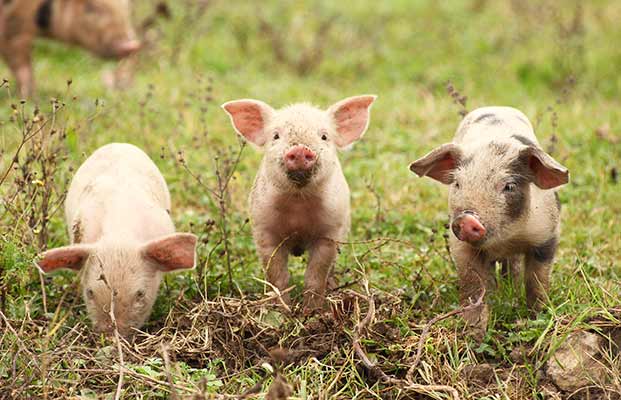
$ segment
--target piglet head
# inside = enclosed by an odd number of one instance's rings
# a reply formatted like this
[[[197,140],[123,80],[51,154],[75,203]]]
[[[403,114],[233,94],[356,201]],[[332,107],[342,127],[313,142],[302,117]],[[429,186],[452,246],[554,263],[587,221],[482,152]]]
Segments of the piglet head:
[[[319,183],[332,174],[338,162],[337,149],[345,149],[363,136],[369,124],[370,108],[377,96],[364,95],[347,98],[333,105],[326,110],[322,110],[308,104],[295,104],[276,111],[266,103],[256,100],[237,100],[225,103],[222,108],[227,112],[236,131],[249,142],[265,150],[264,164],[270,179],[275,185],[293,190],[305,188],[313,183]]]
[[[541,189],[553,189],[568,182],[568,170],[539,148],[533,145],[526,146],[508,142],[491,142],[479,148],[465,152],[459,145],[452,143],[444,144],[411,164],[410,169],[421,177],[426,176],[449,186],[449,209],[451,221],[451,229],[456,238],[473,246],[485,248],[508,238],[520,231],[528,214],[531,200],[531,184]]]
[[[50,273],[60,269],[69,269],[81,272],[81,280],[83,296],[89,315],[96,331],[112,333],[115,325],[121,335],[128,336],[141,327],[149,316],[157,295],[162,273],[190,269],[195,266],[196,235],[181,233],[176,233],[149,242],[139,246],[122,246],[115,243],[79,244],[53,249],[45,252],[36,264],[44,273]]]
[[[58,32],[58,35],[83,47],[90,50],[101,57],[119,59],[126,57],[138,51],[141,46],[131,23],[129,0],[75,0],[66,2],[64,8],[58,10],[59,15],[53,15],[52,32]]]

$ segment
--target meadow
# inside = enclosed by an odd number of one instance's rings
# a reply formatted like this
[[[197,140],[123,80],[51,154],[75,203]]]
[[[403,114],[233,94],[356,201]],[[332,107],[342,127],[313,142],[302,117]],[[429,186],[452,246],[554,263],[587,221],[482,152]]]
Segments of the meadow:
[[[168,3],[169,12],[154,13],[156,1],[139,2],[134,9],[137,25],[154,14],[154,23],[141,30],[149,45],[136,57],[118,64],[102,61],[79,49],[41,39],[34,50],[37,96],[22,102],[16,95],[9,69],[0,63],[0,157],[0,398],[249,399],[360,399],[621,399],[621,292],[619,259],[621,255],[621,191],[618,172],[621,167],[621,4],[614,0],[549,0],[367,1],[239,2],[183,0]],[[542,146],[571,171],[571,181],[559,192],[562,205],[562,233],[547,306],[536,315],[528,311],[524,294],[504,278],[490,296],[492,316],[486,337],[480,343],[469,336],[460,315],[456,272],[447,247],[447,189],[433,180],[417,178],[408,168],[410,162],[451,139],[464,113],[484,105],[509,105],[520,109],[531,119]],[[309,317],[272,306],[251,236],[247,199],[262,154],[240,141],[219,104],[238,98],[256,98],[276,108],[304,100],[325,108],[344,97],[377,93],[369,129],[361,141],[340,157],[352,194],[352,229],[335,267],[339,288],[329,294],[330,311]],[[170,188],[176,229],[200,235],[196,270],[166,276],[151,318],[131,342],[119,341],[92,333],[75,276],[71,271],[43,277],[32,264],[40,251],[69,243],[63,215],[63,198],[73,173],[95,148],[110,142],[130,142],[144,149],[159,167]],[[560,387],[548,369],[554,353],[575,332],[595,333],[604,344],[589,368],[596,372],[576,390]],[[300,304],[306,258],[290,258],[294,304]],[[114,76],[115,90],[104,83],[101,75]]]

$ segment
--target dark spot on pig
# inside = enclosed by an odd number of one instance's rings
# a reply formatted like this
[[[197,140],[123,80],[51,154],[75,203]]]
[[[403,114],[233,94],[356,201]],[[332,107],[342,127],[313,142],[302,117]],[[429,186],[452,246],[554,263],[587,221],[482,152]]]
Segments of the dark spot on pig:
[[[512,138],[517,140],[518,141],[522,144],[528,146],[536,146],[536,144],[534,142],[527,138],[521,135],[515,134],[511,136]]]
[[[521,181],[523,179],[529,182],[533,179],[532,173],[529,167],[529,154],[520,154],[508,164],[507,169],[508,174],[516,178]]]
[[[487,113],[481,115],[473,121],[473,123],[477,123],[482,121],[488,118],[494,118],[495,116],[495,114],[491,113]]]
[[[532,180],[532,176],[528,167],[527,158],[519,155],[515,160],[510,163],[508,167],[508,172],[511,177],[511,182],[516,183],[516,189],[511,192],[505,192],[505,197],[506,201],[505,206],[505,215],[512,219],[517,219],[522,216],[525,211],[530,192],[529,185]]]
[[[81,225],[81,221],[78,219],[73,223],[72,227],[73,243],[81,243],[83,238],[82,228]]]
[[[496,155],[503,155],[507,153],[510,147],[507,143],[503,143],[491,142],[490,144],[489,142],[489,147],[492,153]]]
[[[558,192],[556,192],[554,193],[556,206],[558,211],[562,210],[561,209],[561,203],[560,198],[558,194]]]
[[[487,114],[483,114],[473,121],[474,124],[482,122],[486,122],[489,125],[496,125],[504,123],[501,119],[497,118],[495,114],[491,113],[485,113]]]
[[[36,23],[39,29],[43,31],[49,31],[51,18],[52,8],[52,0],[45,0],[40,6],[36,14]]]
[[[558,239],[555,235],[539,246],[533,247],[530,251],[535,260],[541,263],[547,263],[552,261],[554,257],[558,243]]]
[[[291,250],[291,254],[296,257],[298,257],[302,256],[304,252],[304,248],[303,247],[299,245],[295,245]]]
[[[525,211],[527,203],[527,197],[528,188],[528,184],[521,183],[523,184],[519,184],[516,190],[505,194],[506,203],[505,204],[505,213],[509,218],[513,219],[517,219],[523,215]]]
[[[473,161],[474,160],[474,156],[469,156],[459,161],[459,167],[466,167],[470,165]]]

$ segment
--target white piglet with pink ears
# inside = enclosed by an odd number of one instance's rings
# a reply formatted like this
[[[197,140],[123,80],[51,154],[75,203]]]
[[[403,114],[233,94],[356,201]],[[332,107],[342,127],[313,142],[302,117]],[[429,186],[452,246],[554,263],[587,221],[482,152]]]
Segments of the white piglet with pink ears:
[[[298,256],[308,249],[309,259],[305,275],[304,308],[306,313],[323,307],[328,278],[337,256],[338,242],[345,241],[350,225],[350,191],[337,156],[337,150],[346,148],[361,138],[369,124],[370,108],[376,98],[373,94],[347,98],[333,105],[324,111],[308,104],[294,104],[278,110],[261,101],[246,99],[227,102],[222,107],[229,115],[235,130],[249,142],[264,150],[264,156],[250,195],[250,207],[254,240],[269,282],[281,291],[288,287],[290,277],[287,265],[289,253]],[[289,296],[285,293],[283,300],[289,304]]]
[[[170,214],[170,195],[164,179],[151,159],[141,150],[130,144],[112,143],[99,148],[81,165],[73,179],[67,195],[65,210],[66,221],[70,231],[71,245],[46,251],[36,265],[46,274],[61,269],[69,269],[81,272],[81,283],[84,300],[90,317],[96,330],[109,333],[116,328],[120,334],[126,336],[142,326],[150,313],[155,300],[163,273],[193,268],[195,264],[196,236],[186,233],[176,233]],[[110,315],[113,308],[114,321]]]

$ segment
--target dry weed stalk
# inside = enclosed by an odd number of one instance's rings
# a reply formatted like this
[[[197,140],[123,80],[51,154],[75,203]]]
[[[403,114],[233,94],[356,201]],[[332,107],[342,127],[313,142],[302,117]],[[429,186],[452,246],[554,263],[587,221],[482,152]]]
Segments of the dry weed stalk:
[[[35,108],[32,115],[28,115],[25,106],[26,102],[22,100],[19,106],[11,104],[12,114],[10,121],[20,133],[20,141],[8,166],[0,178],[0,185],[4,184],[12,171],[15,175],[12,186],[6,190],[3,202],[4,212],[0,217],[2,219],[9,215],[14,223],[7,225],[17,234],[23,223],[28,227],[21,232],[20,238],[22,243],[33,244],[39,249],[44,249],[47,244],[50,218],[62,207],[65,196],[65,189],[67,182],[57,182],[62,162],[66,159],[65,132],[64,128],[58,126],[57,119],[58,114],[66,105],[53,98],[51,104],[51,113],[49,117],[41,113],[39,109]]]
[[[456,89],[451,81],[447,81],[446,88],[447,92],[451,97],[456,105],[460,108],[458,114],[463,118],[468,113],[468,109],[466,107],[468,99],[466,95],[463,95]]]
[[[184,169],[206,192],[213,208],[218,212],[218,225],[220,232],[220,239],[214,246],[213,251],[222,244],[223,246],[223,254],[227,271],[230,291],[234,289],[233,274],[231,263],[231,252],[229,210],[230,197],[229,194],[229,185],[238,166],[246,143],[240,140],[239,148],[236,153],[228,154],[219,151],[214,158],[214,165],[216,181],[215,187],[211,187],[204,182],[200,175],[193,172],[188,165],[182,152],[178,152],[177,159]],[[200,265],[199,270],[199,282],[203,281],[204,268]]]

